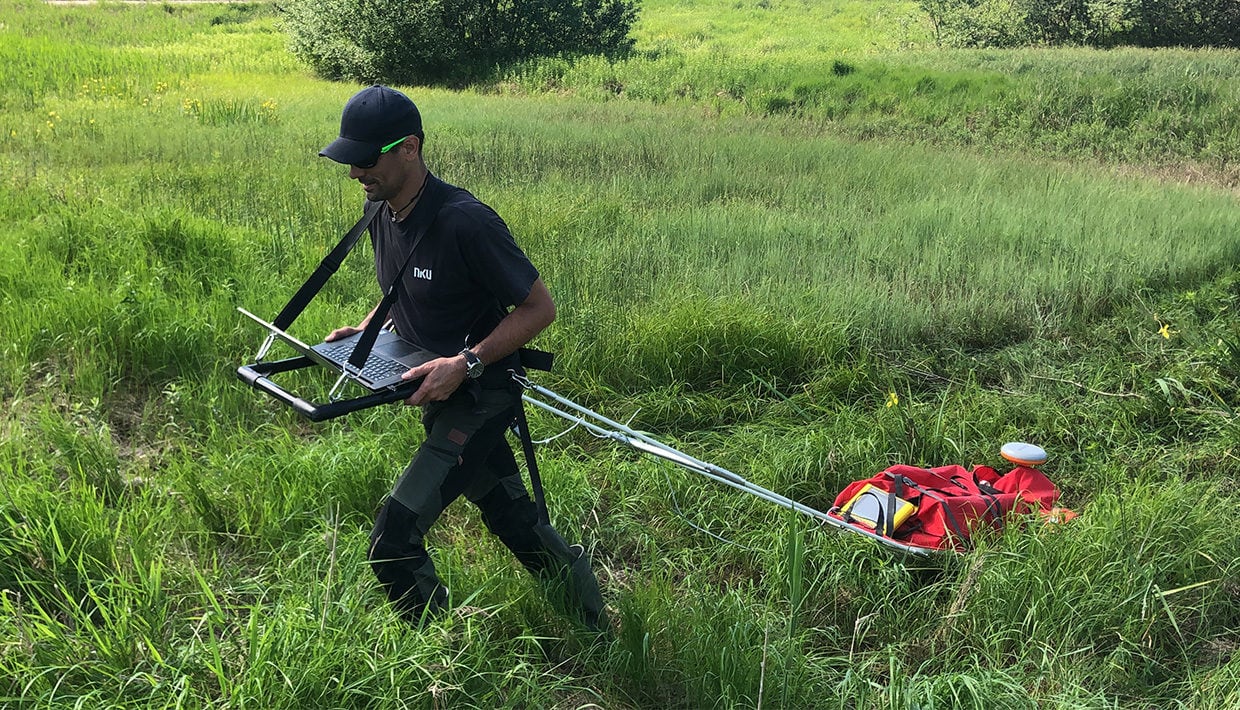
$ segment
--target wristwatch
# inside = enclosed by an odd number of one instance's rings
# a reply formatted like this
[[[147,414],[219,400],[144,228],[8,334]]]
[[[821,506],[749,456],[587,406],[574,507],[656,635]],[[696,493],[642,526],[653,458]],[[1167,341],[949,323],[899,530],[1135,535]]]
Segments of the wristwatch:
[[[464,356],[467,364],[466,377],[469,379],[476,379],[482,375],[485,368],[485,366],[481,359],[473,352],[467,348],[460,351],[460,355]]]

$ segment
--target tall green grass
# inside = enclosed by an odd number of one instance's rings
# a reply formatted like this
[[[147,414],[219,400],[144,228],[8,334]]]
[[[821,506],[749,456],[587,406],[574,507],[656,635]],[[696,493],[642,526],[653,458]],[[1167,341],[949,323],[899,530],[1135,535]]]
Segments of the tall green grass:
[[[1231,322],[1239,292],[1235,195],[1004,154],[978,156],[924,144],[844,142],[804,118],[665,103],[463,93],[408,87],[426,117],[431,168],[496,206],[544,273],[561,315],[536,344],[559,352],[557,372],[539,381],[766,486],[823,509],[844,484],[892,464],[997,463],[1002,441],[1035,440],[1052,453],[1047,469],[1080,517],[1067,525],[1018,524],[959,558],[909,559],[574,431],[539,449],[555,524],[590,547],[618,627],[611,640],[577,634],[464,504],[451,509],[431,541],[457,610],[419,632],[402,625],[382,602],[363,554],[374,509],[421,435],[415,412],[389,407],[314,426],[243,387],[231,374],[259,342],[234,307],[273,314],[355,218],[361,197],[339,169],[314,155],[335,133],[340,105],[356,88],[315,81],[293,64],[265,12],[221,6],[54,8],[27,2],[0,11],[0,55],[13,78],[1,88],[0,348],[0,705],[16,707],[582,707],[993,708],[1228,707],[1238,700],[1235,478],[1240,337]],[[375,290],[365,254],[355,254],[293,330],[314,338],[374,304]],[[1025,74],[1068,72],[1052,55],[1010,53],[993,62],[1038,61]],[[1181,54],[1150,54],[1152,75],[1175,74]],[[645,23],[678,26],[671,7],[650,6]],[[568,425],[535,413],[534,431],[549,438]]]
[[[495,82],[484,89],[525,93],[565,93],[594,100],[628,99],[695,106],[710,113],[795,117],[802,124],[852,138],[926,141],[984,153],[997,149],[1066,159],[1136,166],[1180,180],[1200,180],[1236,186],[1237,173],[1240,53],[1230,51],[1115,49],[944,50],[932,47],[928,18],[913,3],[816,1],[804,3],[656,3],[646,6],[636,29],[636,54],[616,61],[593,57],[538,60],[500,71]]]

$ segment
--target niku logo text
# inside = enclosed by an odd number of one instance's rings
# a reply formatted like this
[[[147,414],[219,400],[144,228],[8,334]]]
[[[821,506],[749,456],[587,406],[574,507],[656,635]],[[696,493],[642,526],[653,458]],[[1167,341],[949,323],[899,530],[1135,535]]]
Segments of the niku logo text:
[[[423,269],[415,267],[413,269],[413,277],[430,281],[432,278],[432,269]]]

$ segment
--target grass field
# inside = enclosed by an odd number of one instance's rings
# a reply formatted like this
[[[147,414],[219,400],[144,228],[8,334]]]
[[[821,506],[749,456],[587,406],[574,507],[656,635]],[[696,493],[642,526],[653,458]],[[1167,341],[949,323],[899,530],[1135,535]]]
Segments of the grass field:
[[[1235,190],[1240,53],[1202,51],[936,51],[910,2],[647,3],[634,57],[618,62],[555,59],[507,69],[470,91],[405,86],[424,112],[430,167],[495,206],[544,274],[561,316],[534,344],[558,352],[557,371],[538,382],[820,510],[848,483],[893,464],[996,464],[1003,441],[1034,440],[1052,454],[1046,470],[1079,516],[1069,524],[1013,526],[964,555],[911,559],[575,431],[539,448],[555,525],[590,546],[617,626],[614,640],[599,640],[572,629],[464,504],[452,507],[430,540],[457,611],[415,632],[384,605],[364,558],[372,514],[421,436],[415,411],[385,407],[314,426],[249,390],[232,376],[260,341],[235,308],[273,315],[355,218],[362,197],[339,168],[315,155],[335,135],[341,105],[358,87],[317,81],[290,56],[267,5],[50,7],[25,0],[0,9],[0,329],[6,334],[0,366],[0,707],[459,708],[1240,708],[1240,499],[1236,495],[1240,361],[1240,201]],[[293,329],[308,340],[357,317],[376,300],[368,256],[356,254]],[[565,425],[538,414],[534,433],[551,438]]]

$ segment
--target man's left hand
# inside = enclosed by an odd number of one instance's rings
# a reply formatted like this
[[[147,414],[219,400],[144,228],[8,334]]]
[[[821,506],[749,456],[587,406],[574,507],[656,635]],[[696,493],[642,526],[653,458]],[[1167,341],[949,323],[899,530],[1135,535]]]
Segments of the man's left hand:
[[[419,406],[428,402],[447,400],[460,386],[466,378],[467,365],[463,356],[457,355],[433,360],[411,369],[402,375],[402,379],[407,381],[424,377],[422,384],[411,396],[404,400],[406,405]]]

